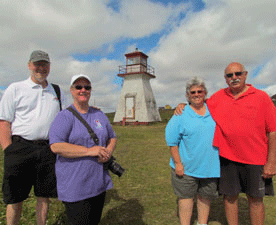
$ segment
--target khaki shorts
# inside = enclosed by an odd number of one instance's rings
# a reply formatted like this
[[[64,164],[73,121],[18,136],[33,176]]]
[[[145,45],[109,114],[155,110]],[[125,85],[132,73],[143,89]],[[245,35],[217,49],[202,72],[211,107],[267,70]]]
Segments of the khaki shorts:
[[[199,195],[206,198],[214,198],[218,196],[217,186],[218,184],[218,178],[198,178],[185,175],[182,177],[177,176],[174,169],[173,168],[171,173],[172,179],[172,186],[174,190],[174,193],[180,198],[188,199],[193,198],[198,194]]]

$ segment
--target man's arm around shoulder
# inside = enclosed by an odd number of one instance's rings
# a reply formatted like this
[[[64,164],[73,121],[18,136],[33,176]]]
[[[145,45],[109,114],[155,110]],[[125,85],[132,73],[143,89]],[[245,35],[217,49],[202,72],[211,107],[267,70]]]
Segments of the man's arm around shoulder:
[[[0,120],[0,142],[2,149],[3,150],[7,148],[12,142],[11,137],[11,123],[7,121],[3,120]]]
[[[264,166],[263,175],[264,178],[270,178],[276,175],[276,132],[274,131],[275,132],[270,132],[268,135],[268,157],[267,162]]]

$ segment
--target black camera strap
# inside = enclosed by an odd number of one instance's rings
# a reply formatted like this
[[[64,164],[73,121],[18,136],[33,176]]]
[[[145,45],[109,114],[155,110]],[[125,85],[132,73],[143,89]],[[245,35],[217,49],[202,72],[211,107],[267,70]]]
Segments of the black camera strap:
[[[90,126],[80,114],[70,106],[66,109],[73,113],[73,115],[75,115],[83,125],[87,128],[88,132],[93,140],[94,140],[95,144],[97,145],[99,144],[99,140],[97,136],[94,132]]]
[[[105,170],[109,170],[108,169],[113,173],[120,177],[121,177],[125,169],[119,165],[119,164],[115,162],[115,157],[111,155],[110,159],[107,162],[103,163],[103,166]],[[99,140],[97,136],[94,132],[90,126],[80,114],[74,109],[70,106],[66,109],[73,113],[79,120],[87,129],[91,137],[94,141],[96,145],[99,145]],[[114,162],[116,163],[114,167]]]
[[[59,102],[60,110],[61,112],[62,108],[61,97],[60,87],[57,85],[52,83],[52,85],[55,91]]]

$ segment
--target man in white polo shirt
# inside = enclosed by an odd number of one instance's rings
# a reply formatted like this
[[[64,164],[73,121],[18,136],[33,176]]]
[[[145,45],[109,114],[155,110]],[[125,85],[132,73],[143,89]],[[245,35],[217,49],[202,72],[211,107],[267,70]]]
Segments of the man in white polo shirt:
[[[55,117],[60,110],[60,103],[56,93],[52,85],[46,81],[50,71],[50,59],[47,53],[39,50],[32,52],[28,65],[30,73],[30,77],[26,80],[19,82],[12,83],[5,91],[0,103],[0,143],[4,152],[4,169],[3,184],[2,188],[4,201],[7,205],[6,216],[8,225],[15,225],[19,224],[22,209],[23,201],[27,199],[33,185],[34,193],[37,198],[36,212],[37,224],[42,225],[46,224],[49,205],[49,198],[53,197],[57,197],[56,186],[56,180],[54,168],[55,160],[55,155],[50,151],[48,140],[48,134],[50,126]],[[67,105],[64,94],[61,92],[60,97],[62,107]]]

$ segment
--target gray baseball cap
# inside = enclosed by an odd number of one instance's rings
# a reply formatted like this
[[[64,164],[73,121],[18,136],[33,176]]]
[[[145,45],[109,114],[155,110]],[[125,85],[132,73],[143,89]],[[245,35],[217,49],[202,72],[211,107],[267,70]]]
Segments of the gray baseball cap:
[[[50,59],[48,53],[45,52],[40,50],[36,50],[32,52],[30,58],[30,60],[28,61],[33,62],[42,61],[46,61],[50,63]]]

